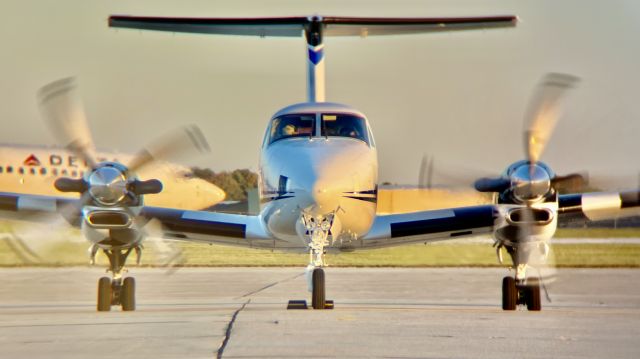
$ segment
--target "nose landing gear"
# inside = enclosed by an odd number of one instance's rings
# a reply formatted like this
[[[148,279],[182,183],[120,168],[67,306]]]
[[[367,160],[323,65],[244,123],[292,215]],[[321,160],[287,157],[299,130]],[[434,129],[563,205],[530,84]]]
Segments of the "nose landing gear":
[[[334,305],[333,300],[326,300],[325,279],[325,274],[323,268],[326,265],[324,261],[325,251],[325,246],[329,245],[328,237],[333,223],[334,211],[328,215],[316,218],[303,214],[302,219],[309,237],[309,245],[310,262],[305,271],[308,283],[308,288],[311,293],[312,305],[312,309],[333,309]],[[306,300],[290,300],[287,309],[308,309]]]

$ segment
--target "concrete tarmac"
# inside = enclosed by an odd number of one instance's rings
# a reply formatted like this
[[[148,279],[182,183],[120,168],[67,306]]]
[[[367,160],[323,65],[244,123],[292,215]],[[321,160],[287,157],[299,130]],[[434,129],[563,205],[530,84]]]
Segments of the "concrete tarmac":
[[[500,308],[501,278],[508,273],[505,269],[444,268],[430,269],[370,268],[327,268],[327,298],[336,300],[335,310],[285,310],[288,299],[309,299],[302,268],[183,268],[168,276],[163,269],[132,268],[129,274],[136,277],[138,310],[125,313],[114,307],[110,313],[95,312],[96,281],[105,272],[97,268],[23,268],[0,270],[0,358],[210,358],[220,356],[226,358],[640,358],[640,289],[637,269],[560,269],[555,282],[548,285],[552,302],[543,301],[543,312],[503,312]]]

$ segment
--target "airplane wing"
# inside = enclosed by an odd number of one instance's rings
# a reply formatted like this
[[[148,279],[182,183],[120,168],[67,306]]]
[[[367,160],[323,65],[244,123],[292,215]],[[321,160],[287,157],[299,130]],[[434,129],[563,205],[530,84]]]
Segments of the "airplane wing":
[[[345,250],[366,249],[401,245],[417,242],[429,242],[456,238],[491,234],[494,228],[495,219],[500,215],[500,205],[480,205],[473,206],[377,216],[369,233],[361,238],[334,243],[335,247]],[[293,243],[273,238],[265,226],[261,215],[250,215],[153,207],[143,207],[141,216],[157,220],[161,223],[164,237],[170,239],[269,249],[292,250],[303,248],[303,243]],[[560,196],[558,213],[560,221],[579,219],[593,221],[627,216],[640,215],[640,190],[626,192],[602,192],[564,195]],[[37,220],[38,216],[28,217],[30,213],[58,213],[65,215],[65,208],[71,207],[80,200],[60,197],[42,196],[0,192],[0,210],[4,218]]]
[[[495,220],[499,214],[499,207],[494,205],[475,206],[397,214],[381,215],[377,216],[369,233],[363,237],[355,248],[375,248],[400,245],[416,242],[426,242],[487,234],[492,233]]]
[[[343,240],[338,243],[334,243],[334,247],[347,250],[384,247],[417,242],[432,241],[491,233],[498,210],[494,205],[459,208],[377,216],[370,232],[364,237],[349,241]],[[306,248],[302,242],[292,243],[273,238],[265,227],[264,222],[260,216],[221,213],[202,211],[188,211],[160,208],[145,207],[142,214],[160,220],[166,238],[250,247],[289,250]]]
[[[0,209],[1,217],[5,219],[9,219],[35,222],[43,220],[41,215],[48,214],[59,214],[66,218],[68,222],[75,226],[79,225],[80,212],[78,209],[79,199],[73,198],[15,193],[4,192],[0,192]]]
[[[457,237],[491,233],[497,209],[490,205],[426,211],[402,214],[378,215],[369,234],[352,242],[339,243],[338,247],[343,249],[372,248],[410,243],[414,242],[440,240]],[[140,215],[161,222],[163,236],[170,239],[269,249],[294,250],[304,248],[304,243],[293,243],[273,238],[265,226],[261,216],[204,211],[196,211],[156,207],[143,207]],[[75,218],[69,217],[69,208],[76,208],[72,205],[79,203],[78,199],[59,197],[0,192],[0,214],[3,218],[36,221],[43,217],[31,214],[58,213],[70,219],[76,219],[72,223],[78,226],[79,212],[74,213]]]
[[[563,195],[559,195],[559,206],[558,213],[560,221],[595,221],[640,215],[640,191],[636,190],[635,191],[617,192],[603,192],[583,193]]]
[[[168,238],[180,240],[189,240],[240,246],[268,248],[287,248],[286,242],[274,241],[263,227],[262,222],[259,216],[220,213],[204,211],[194,211],[157,207],[143,207],[140,216],[159,220],[163,226],[163,234]],[[44,215],[54,215],[58,214],[66,218],[69,223],[75,226],[79,226],[81,213],[79,209],[80,199],[6,192],[0,192],[0,218],[5,219],[32,222],[42,221]]]
[[[220,244],[236,246],[285,250],[298,248],[301,246],[293,246],[291,243],[273,238],[265,227],[261,215],[250,215],[203,211],[193,211],[153,207],[144,207],[141,214],[151,219],[155,219],[160,221],[165,238],[180,240]]]
[[[371,230],[353,249],[362,248],[371,248],[393,246],[416,242],[427,242],[487,234],[492,234],[496,218],[501,215],[500,205],[481,205],[465,207],[398,214],[378,215],[375,220]],[[595,221],[640,215],[640,190],[622,192],[600,192],[564,195],[559,196],[558,221]]]

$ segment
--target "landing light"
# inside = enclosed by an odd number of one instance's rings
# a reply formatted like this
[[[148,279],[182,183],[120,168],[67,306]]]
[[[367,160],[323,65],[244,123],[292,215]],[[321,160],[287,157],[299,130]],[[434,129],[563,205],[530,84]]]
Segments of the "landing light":
[[[312,231],[318,229],[328,232],[331,228],[333,224],[333,218],[334,220],[335,211],[323,216],[314,217],[308,214],[303,213],[302,217],[303,223],[307,231]]]

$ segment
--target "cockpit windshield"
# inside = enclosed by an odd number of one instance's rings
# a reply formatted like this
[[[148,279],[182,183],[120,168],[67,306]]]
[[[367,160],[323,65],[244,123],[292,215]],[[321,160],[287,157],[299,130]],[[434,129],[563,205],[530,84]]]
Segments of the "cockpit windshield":
[[[369,144],[368,132],[367,129],[365,119],[354,115],[346,114],[322,114],[321,136],[334,137],[348,137],[361,140],[368,144]]]
[[[287,114],[274,118],[271,123],[268,134],[268,144],[284,139],[296,137],[346,137],[356,139],[363,141],[369,145],[371,141],[368,128],[365,119],[356,115],[350,114],[343,114],[325,113],[321,114],[309,113],[304,114]],[[316,130],[316,118],[320,118],[321,122]]]
[[[295,137],[310,137],[314,135],[315,121],[315,114],[290,114],[288,115],[284,115],[276,118],[272,121],[270,131],[269,143],[272,143],[281,139]]]

